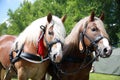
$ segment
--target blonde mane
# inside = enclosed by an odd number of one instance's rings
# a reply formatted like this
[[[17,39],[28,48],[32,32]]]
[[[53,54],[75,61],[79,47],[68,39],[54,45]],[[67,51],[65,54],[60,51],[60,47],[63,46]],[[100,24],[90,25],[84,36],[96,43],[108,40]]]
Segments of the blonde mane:
[[[20,34],[16,40],[15,41],[12,48],[14,51],[16,47],[16,42],[18,46],[17,48],[20,49],[20,47],[21,47],[23,43],[28,42],[32,42],[36,47],[37,45],[37,44],[40,34],[42,31],[43,30],[39,27],[42,25],[46,27],[47,21],[47,16],[40,18],[34,21],[27,27],[26,28],[21,34],[20,32]],[[52,16],[52,21],[50,22],[54,22],[54,26],[53,30],[55,34],[55,38],[57,38],[58,39],[59,38],[63,43],[64,41],[64,39],[66,35],[66,32],[63,24],[61,20],[61,19],[56,16]]]

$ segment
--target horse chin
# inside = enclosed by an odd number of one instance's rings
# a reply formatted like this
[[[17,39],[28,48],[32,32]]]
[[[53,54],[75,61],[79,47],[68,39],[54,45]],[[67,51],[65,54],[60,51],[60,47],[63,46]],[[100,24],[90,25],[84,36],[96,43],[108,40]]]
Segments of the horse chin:
[[[107,58],[111,56],[111,51],[108,55],[108,53],[104,53],[100,55],[100,57],[105,58]]]
[[[55,58],[54,62],[57,63],[61,62],[62,58],[61,56],[56,56],[56,60]]]
[[[61,59],[54,59],[56,60],[52,59],[50,60],[55,63],[60,63],[61,61]]]
[[[100,55],[101,58],[105,58],[110,57],[105,55]]]

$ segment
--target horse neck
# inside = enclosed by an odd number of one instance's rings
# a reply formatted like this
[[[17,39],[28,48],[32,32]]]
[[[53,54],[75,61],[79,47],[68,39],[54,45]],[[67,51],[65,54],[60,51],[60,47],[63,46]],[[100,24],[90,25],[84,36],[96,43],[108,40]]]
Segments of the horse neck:
[[[70,56],[74,55],[77,55],[79,53],[79,49],[78,46],[74,45],[76,44],[70,43],[68,44],[64,44],[63,49],[63,55],[72,55]]]
[[[33,54],[37,54],[37,47],[32,43],[27,42],[26,44],[25,42],[24,48],[24,52],[30,53]]]
[[[71,34],[67,36],[65,40],[65,42],[63,48],[63,55],[68,56],[66,55],[70,56],[74,56],[81,57],[86,56],[86,54],[81,53],[79,49],[78,36],[79,35],[75,35]],[[78,34],[78,33],[79,32],[75,33]],[[73,36],[74,36],[74,37],[73,38]]]
[[[80,51],[78,47],[72,44],[67,44],[69,45],[65,44],[63,47],[63,53],[64,57],[73,57],[79,59],[77,58],[82,59],[83,59],[88,55],[85,53],[80,53]]]
[[[37,52],[38,50],[37,46],[32,43],[27,43],[29,42],[25,43],[24,48],[24,52],[27,53],[37,55],[44,57],[47,56],[48,52],[48,50],[46,46],[44,52],[43,54],[45,55],[43,56],[37,53],[39,52]]]

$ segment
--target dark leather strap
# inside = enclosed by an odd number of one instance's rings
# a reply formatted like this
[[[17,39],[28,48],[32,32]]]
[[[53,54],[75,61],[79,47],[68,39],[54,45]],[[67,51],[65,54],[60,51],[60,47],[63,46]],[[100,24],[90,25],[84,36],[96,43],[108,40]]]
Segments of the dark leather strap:
[[[21,54],[20,57],[23,58],[23,57],[31,60],[37,61],[41,61],[41,57],[33,54],[27,53],[26,54],[25,52]]]
[[[76,63],[80,63],[84,61],[86,59],[86,62],[88,62],[92,59],[91,55],[87,55],[89,56],[86,56],[86,58],[75,57],[73,56],[64,56],[61,62],[69,62]]]
[[[42,56],[38,56],[30,53],[27,53],[23,52],[25,53],[22,52],[21,56],[20,54],[20,58],[21,58],[27,61],[34,63],[41,63],[49,59],[49,57],[47,56],[43,58],[40,57]]]

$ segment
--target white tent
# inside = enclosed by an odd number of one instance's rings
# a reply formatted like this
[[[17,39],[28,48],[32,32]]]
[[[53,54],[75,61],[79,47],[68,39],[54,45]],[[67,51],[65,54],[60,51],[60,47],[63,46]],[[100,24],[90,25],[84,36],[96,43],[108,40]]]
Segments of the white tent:
[[[115,48],[117,49],[113,49],[112,55],[108,58],[99,58],[99,61],[95,61],[93,65],[95,70],[95,72],[100,73],[111,74],[116,75],[120,75],[120,48]]]

